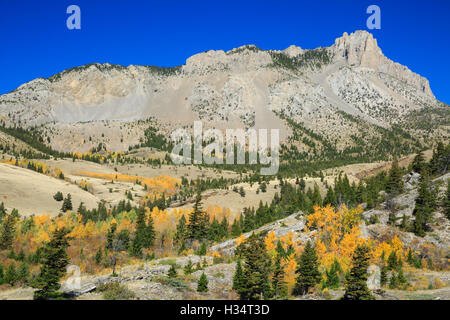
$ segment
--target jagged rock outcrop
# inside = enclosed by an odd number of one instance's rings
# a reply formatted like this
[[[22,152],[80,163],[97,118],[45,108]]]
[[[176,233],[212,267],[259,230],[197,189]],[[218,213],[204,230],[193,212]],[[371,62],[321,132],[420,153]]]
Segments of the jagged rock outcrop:
[[[347,120],[345,114],[363,119],[367,124],[387,128],[394,124],[404,123],[405,130],[412,130],[408,122],[410,114],[426,108],[441,108],[444,113],[435,113],[445,118],[446,106],[436,100],[426,79],[414,73],[407,68],[386,58],[371,34],[365,31],[357,31],[338,38],[332,46],[310,50],[291,46],[284,50],[263,50],[253,45],[247,45],[228,51],[212,50],[189,57],[183,66],[168,68],[131,65],[127,67],[116,65],[95,63],[66,70],[47,79],[39,78],[25,84],[10,93],[0,96],[0,120],[9,125],[17,124],[28,126],[56,124],[48,133],[55,148],[73,151],[69,141],[61,141],[62,131],[74,128],[73,123],[112,120],[131,122],[152,117],[171,127],[178,125],[191,125],[195,119],[203,119],[206,125],[221,128],[237,127],[274,128],[281,129],[281,137],[285,138],[288,133],[284,124],[276,114],[282,114],[328,138],[335,139],[337,130],[341,135],[336,143],[339,150],[361,130],[361,124]],[[111,142],[108,146],[112,151],[126,150],[132,142],[119,144]],[[435,131],[425,130],[421,133],[437,136]],[[75,129],[81,136],[84,129],[80,126]],[[126,132],[121,128],[119,134]]]

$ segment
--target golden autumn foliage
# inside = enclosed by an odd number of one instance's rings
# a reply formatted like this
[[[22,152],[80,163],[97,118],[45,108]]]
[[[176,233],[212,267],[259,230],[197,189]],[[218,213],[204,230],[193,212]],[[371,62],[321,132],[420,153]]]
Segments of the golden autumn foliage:
[[[181,183],[181,180],[179,179],[161,175],[153,178],[142,177],[138,176],[133,176],[119,173],[115,174],[99,173],[83,171],[79,171],[75,173],[77,175],[95,178],[108,180],[113,181],[111,180],[133,183],[139,181],[142,185],[146,185],[149,195],[149,197],[153,199],[160,196],[164,194],[167,196],[173,195],[177,191],[178,187]]]

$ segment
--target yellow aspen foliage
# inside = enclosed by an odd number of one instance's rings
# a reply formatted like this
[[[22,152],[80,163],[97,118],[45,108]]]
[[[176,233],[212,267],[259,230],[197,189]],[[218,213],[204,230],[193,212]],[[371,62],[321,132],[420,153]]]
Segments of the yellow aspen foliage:
[[[235,243],[236,241],[236,246],[238,246],[246,240],[245,235],[246,234],[242,234],[242,235],[237,238],[236,237]]]
[[[295,272],[297,268],[297,264],[294,252],[285,259],[285,263],[284,267],[285,277],[284,279],[288,287],[288,291],[290,292],[295,284],[296,273]]]
[[[274,231],[271,231],[264,239],[264,241],[266,248],[267,251],[270,252],[276,248],[276,241],[277,239],[275,235]]]

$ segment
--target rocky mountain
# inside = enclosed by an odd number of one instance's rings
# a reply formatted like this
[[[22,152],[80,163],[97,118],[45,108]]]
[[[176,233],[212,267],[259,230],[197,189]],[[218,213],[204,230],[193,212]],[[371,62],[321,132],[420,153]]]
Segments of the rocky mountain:
[[[244,46],[225,52],[221,50],[204,52],[188,58],[185,65],[169,68],[131,65],[127,67],[116,65],[95,63],[66,70],[47,79],[39,78],[25,84],[10,93],[0,96],[0,120],[8,125],[17,124],[26,127],[40,125],[54,148],[66,151],[87,151],[81,149],[90,148],[87,137],[98,136],[102,129],[92,130],[92,122],[101,123],[108,121],[108,127],[113,127],[116,136],[131,135],[131,139],[101,140],[112,150],[125,150],[138,141],[142,134],[131,134],[122,124],[153,117],[170,129],[177,125],[191,125],[195,119],[203,119],[205,125],[221,128],[236,127],[281,128],[283,140],[294,133],[293,123],[311,130],[309,137],[316,145],[333,144],[338,151],[354,147],[359,139],[380,139],[385,131],[394,127],[406,131],[405,139],[425,141],[429,137],[449,139],[449,107],[436,99],[430,88],[428,80],[405,67],[386,58],[372,35],[364,30],[349,34],[345,33],[330,46],[308,50],[293,46],[281,51],[260,49],[252,45]],[[300,151],[313,149],[310,145],[299,140],[296,144]],[[80,136],[76,145],[72,141],[74,136]]]

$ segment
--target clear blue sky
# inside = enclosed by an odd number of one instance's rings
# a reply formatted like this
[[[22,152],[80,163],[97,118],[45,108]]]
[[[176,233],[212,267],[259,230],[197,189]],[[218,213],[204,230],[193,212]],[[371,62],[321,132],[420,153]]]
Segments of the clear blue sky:
[[[417,1],[413,0],[380,1],[351,0],[309,1],[293,0],[223,1],[215,0],[203,1],[147,0],[53,0],[0,0],[0,94],[11,91],[21,84],[38,77],[48,77],[65,69],[93,62],[108,62],[127,66],[131,64],[170,66],[184,64],[186,59],[193,54],[212,49],[228,50],[246,44],[254,44],[263,49],[283,49],[293,44],[306,48],[331,45],[335,38],[358,29],[366,29],[366,8],[373,3],[381,8],[381,30],[371,30],[385,55],[429,79],[434,94],[442,101],[450,104],[450,0]],[[66,25],[66,9],[71,3],[81,7],[81,30],[67,30]]]

